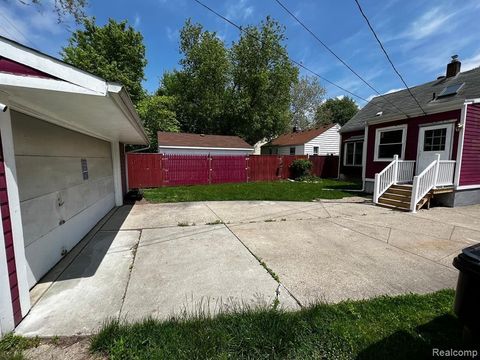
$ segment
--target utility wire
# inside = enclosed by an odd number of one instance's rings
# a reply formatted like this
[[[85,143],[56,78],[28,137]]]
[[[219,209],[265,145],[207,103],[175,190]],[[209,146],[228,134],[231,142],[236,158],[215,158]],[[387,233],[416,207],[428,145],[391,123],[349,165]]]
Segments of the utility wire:
[[[18,34],[22,36],[23,39],[31,45],[34,46],[34,45],[24,34],[10,19],[2,13],[0,11],[0,16],[13,27]]]
[[[356,94],[333,82],[324,77],[312,70],[307,67],[301,63],[290,58],[288,59],[296,65],[302,68],[313,75],[338,88],[347,93],[369,104],[368,100]],[[250,36],[254,37],[256,40],[260,40],[259,38],[252,34],[245,31],[242,27],[231,20],[227,18],[210,7],[201,1],[199,0],[193,0],[197,3],[206,9],[236,28],[241,32],[245,33]],[[372,104],[380,109],[384,109],[376,104]]]
[[[363,82],[378,95],[387,102],[395,108],[402,113],[408,118],[409,116],[391,101],[383,94],[382,94],[376,89],[366,80],[360,75],[347,63],[338,55],[309,28],[292,12],[279,0],[274,0],[293,18],[311,35],[329,52]]]
[[[364,12],[358,0],[354,0],[361,14],[365,20],[368,26],[382,50],[388,61],[395,72],[401,80],[408,91],[410,95],[414,100],[425,116],[427,114],[420,104],[416,97],[414,95],[404,79],[393,63],[383,44],[382,43],[377,34],[373,28],[368,18]]]

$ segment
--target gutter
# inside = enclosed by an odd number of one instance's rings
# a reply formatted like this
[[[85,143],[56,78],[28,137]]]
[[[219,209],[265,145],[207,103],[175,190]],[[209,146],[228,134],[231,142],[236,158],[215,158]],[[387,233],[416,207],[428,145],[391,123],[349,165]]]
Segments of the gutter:
[[[141,120],[138,115],[135,109],[134,105],[129,96],[127,91],[122,85],[114,83],[107,83],[107,92],[113,95],[112,97],[124,113],[131,124],[134,127],[144,140],[144,144],[149,144],[149,139],[142,124]]]

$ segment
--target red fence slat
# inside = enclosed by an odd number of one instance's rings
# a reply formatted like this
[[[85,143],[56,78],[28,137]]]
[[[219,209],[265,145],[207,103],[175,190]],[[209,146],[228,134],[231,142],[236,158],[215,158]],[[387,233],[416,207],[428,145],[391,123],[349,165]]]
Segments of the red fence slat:
[[[164,181],[164,185],[170,185],[168,186],[179,185],[209,184],[209,160],[207,156],[197,155],[168,155],[163,155]]]
[[[147,188],[164,186],[187,185],[218,183],[265,181],[274,181],[291,177],[290,166],[295,159],[309,159],[312,163],[312,174],[324,178],[337,176],[339,160],[337,156],[282,155],[284,156],[272,155],[226,156],[154,154],[148,153],[127,153],[128,183],[130,189],[137,188]]]
[[[210,182],[213,183],[222,183],[243,182],[247,182],[247,157],[243,156],[211,156],[211,160],[210,167],[211,165]]]

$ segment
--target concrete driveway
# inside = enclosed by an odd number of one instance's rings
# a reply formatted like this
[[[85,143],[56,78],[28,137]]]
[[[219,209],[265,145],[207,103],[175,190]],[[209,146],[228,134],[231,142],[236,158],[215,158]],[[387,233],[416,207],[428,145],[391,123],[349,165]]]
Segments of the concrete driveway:
[[[108,319],[137,320],[151,316],[165,319],[174,314],[208,312],[212,313],[241,306],[270,306],[276,298],[284,308],[295,309],[315,301],[337,302],[342,300],[367,298],[383,294],[423,293],[456,286],[457,272],[451,265],[453,257],[463,248],[480,240],[480,206],[456,208],[435,208],[412,214],[376,207],[363,198],[349,198],[344,200],[302,203],[296,202],[217,202],[158,204],[142,204],[122,207],[113,211],[31,291],[34,307],[17,329],[20,334],[42,336],[92,334]]]

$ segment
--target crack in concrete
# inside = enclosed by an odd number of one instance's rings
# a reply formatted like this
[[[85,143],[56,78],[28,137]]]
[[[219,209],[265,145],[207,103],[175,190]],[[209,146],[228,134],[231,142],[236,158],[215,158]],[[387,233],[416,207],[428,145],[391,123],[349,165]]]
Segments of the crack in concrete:
[[[277,288],[275,291],[275,303],[279,301],[278,297],[280,293],[279,290],[282,286],[287,292],[302,309],[303,306],[300,301],[291,293],[287,287],[281,283],[280,279],[267,265],[267,264],[260,259],[230,228],[227,223],[223,222],[223,226],[225,226],[228,230],[243,246],[255,259],[265,270],[277,283]],[[223,221],[215,212],[215,211],[206,204],[206,205],[213,214]]]
[[[131,278],[131,274],[132,274],[136,258],[137,252],[142,235],[142,230],[140,230],[138,238],[138,240],[135,245],[134,244],[130,250],[131,250],[133,255],[132,260],[132,261],[129,267],[129,271],[127,280],[127,284],[126,284],[124,293],[122,297],[122,300],[119,312],[118,319],[120,320],[121,317],[123,312],[123,309],[127,293]]]

